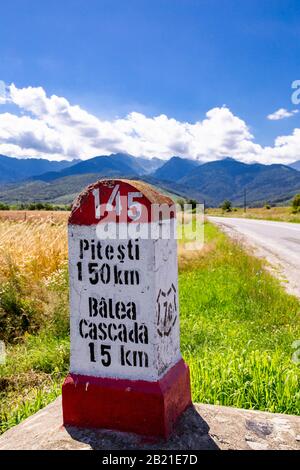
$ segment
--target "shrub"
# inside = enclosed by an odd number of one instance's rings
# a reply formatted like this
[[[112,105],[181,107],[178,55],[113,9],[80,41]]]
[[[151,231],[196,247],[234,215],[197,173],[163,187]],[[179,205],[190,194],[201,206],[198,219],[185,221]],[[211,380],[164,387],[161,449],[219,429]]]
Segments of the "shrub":
[[[292,205],[293,213],[296,213],[300,211],[300,194],[296,194],[293,199],[292,201]]]
[[[223,205],[222,203],[221,208],[223,211],[230,212],[232,211],[232,205],[231,201],[227,200],[224,200]]]
[[[19,285],[15,285],[12,281],[1,287],[0,296],[0,323],[1,339],[9,342],[15,339],[20,338],[27,332],[33,332],[37,330],[39,321],[34,302],[29,299],[24,298],[23,294]]]

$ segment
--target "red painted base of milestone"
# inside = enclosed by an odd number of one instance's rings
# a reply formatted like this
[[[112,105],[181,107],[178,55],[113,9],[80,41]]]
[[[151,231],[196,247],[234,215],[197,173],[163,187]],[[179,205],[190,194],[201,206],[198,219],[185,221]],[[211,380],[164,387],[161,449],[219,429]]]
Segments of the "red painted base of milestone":
[[[103,428],[136,433],[142,435],[162,437],[167,438],[171,433],[175,423],[181,414],[191,403],[189,367],[181,360],[164,375],[161,380],[154,382],[92,377],[72,374],[68,375],[63,385],[62,393],[64,425],[92,428]]]

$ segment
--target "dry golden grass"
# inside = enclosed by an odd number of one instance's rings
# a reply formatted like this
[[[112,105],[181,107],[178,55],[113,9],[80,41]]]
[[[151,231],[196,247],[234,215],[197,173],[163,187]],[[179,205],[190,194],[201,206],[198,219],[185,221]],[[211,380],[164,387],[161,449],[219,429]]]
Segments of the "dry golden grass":
[[[10,277],[13,272],[21,272],[29,283],[35,282],[39,282],[58,270],[67,261],[67,233],[65,224],[55,222],[45,218],[44,220],[24,221],[14,221],[8,220],[0,221],[0,280],[4,281]]]
[[[293,214],[291,207],[272,207],[268,209],[264,207],[262,208],[248,208],[246,212],[241,208],[237,208],[230,212],[225,212],[219,208],[213,208],[207,209],[206,214],[213,216],[235,217],[244,218],[250,218],[266,220],[270,220],[288,222],[293,222],[300,223],[300,212]]]
[[[0,339],[10,342],[22,340],[25,334],[36,332],[46,324],[52,324],[57,321],[58,312],[65,312],[67,291],[65,287],[67,280],[67,230],[66,223],[54,222],[47,218],[43,220],[22,221],[0,220]],[[64,307],[60,306],[63,298]]]
[[[194,250],[192,246],[188,246],[191,244],[182,243],[178,245],[178,263],[180,271],[184,271],[190,269],[195,269],[200,267],[202,262],[208,254],[216,249],[216,243],[212,241],[203,245],[198,249],[196,245]]]
[[[26,222],[46,221],[58,223],[66,223],[69,215],[68,211],[42,211],[34,210],[36,211],[14,210],[0,210],[0,222],[5,220],[14,221],[26,221]]]

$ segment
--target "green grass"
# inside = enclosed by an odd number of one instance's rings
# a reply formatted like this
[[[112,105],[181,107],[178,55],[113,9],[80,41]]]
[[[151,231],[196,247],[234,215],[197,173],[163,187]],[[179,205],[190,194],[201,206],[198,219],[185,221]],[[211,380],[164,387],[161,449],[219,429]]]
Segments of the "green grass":
[[[181,345],[183,355],[191,370],[193,401],[300,415],[300,368],[291,359],[293,352],[292,343],[300,338],[300,305],[298,300],[285,292],[277,280],[265,271],[263,262],[245,253],[240,246],[232,242],[215,227],[207,223],[205,227],[205,247],[200,253],[186,254],[180,250],[179,269],[179,281],[181,324]],[[68,371],[69,363],[69,338],[67,324],[67,282],[53,282],[52,288],[60,300],[52,301],[50,320],[37,334],[26,333],[22,339],[8,347],[7,363],[0,367],[0,433],[39,410],[60,394],[62,382]]]
[[[247,208],[246,212],[244,212],[243,208],[233,208],[233,210],[229,212],[224,211],[220,208],[208,208],[206,211],[207,215],[215,216],[230,217],[234,217],[254,219],[262,220],[277,221],[295,223],[300,223],[300,210],[296,211],[290,206],[287,207],[281,206],[272,207],[268,206],[269,207],[251,208]]]
[[[193,401],[284,413],[300,414],[300,368],[292,362],[292,342],[300,338],[299,301],[285,293],[278,281],[265,271],[261,261],[245,253],[240,246],[230,241],[213,226],[206,224],[206,239],[208,243],[215,240],[215,246],[206,256],[196,259],[181,271],[179,277],[182,352],[191,369]]]
[[[6,363],[0,366],[0,434],[45,406],[52,401],[60,394],[63,381],[69,370],[69,354],[70,344],[69,340],[68,299],[68,280],[66,268],[55,272],[47,288],[49,302],[45,304],[44,313],[45,319],[38,333],[24,333],[22,338],[16,337],[11,343],[7,343],[7,354]],[[42,291],[38,294],[42,297]]]
[[[61,387],[64,377],[68,374],[69,354],[69,339],[68,335],[56,336],[52,330],[46,330],[37,335],[26,335],[24,341],[20,344],[13,346],[9,346],[7,352],[7,361],[5,365],[0,366],[0,433],[17,424],[49,403],[61,393]]]

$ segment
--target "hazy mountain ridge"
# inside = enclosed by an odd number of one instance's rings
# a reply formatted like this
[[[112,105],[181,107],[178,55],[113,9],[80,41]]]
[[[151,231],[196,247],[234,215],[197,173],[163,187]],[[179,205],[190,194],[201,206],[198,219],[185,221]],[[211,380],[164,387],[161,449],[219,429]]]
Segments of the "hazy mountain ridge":
[[[288,166],[292,167],[292,168],[297,170],[300,171],[300,160],[299,160],[295,162],[294,162]]]
[[[87,174],[93,173],[103,177],[140,176],[152,172],[165,163],[164,161],[156,158],[152,161],[141,157],[136,157],[126,154],[113,154],[109,156],[99,156],[84,160],[77,163],[71,167],[55,172],[49,172],[34,177],[35,180],[50,181],[72,175]]]
[[[70,167],[78,162],[78,160],[69,161],[65,160],[61,161],[51,161],[46,159],[38,158],[31,158],[21,159],[12,157],[8,157],[4,155],[0,155],[0,183],[6,183],[24,180],[36,175],[50,171],[59,171]]]
[[[164,160],[158,158],[148,159],[141,157],[135,157],[125,154],[114,154],[109,156],[99,156],[84,160],[77,159],[70,161],[65,160],[61,161],[52,161],[41,158],[27,158],[22,159],[0,155],[0,184],[11,183],[32,179],[42,181],[50,181],[68,176],[79,174],[83,174],[96,173],[104,176],[139,175],[151,173],[164,164]]]
[[[117,157],[113,156],[101,156],[82,161],[68,168],[55,172],[50,172],[35,176],[33,179],[43,181],[50,181],[74,175],[97,173],[100,176],[115,176],[130,175],[134,176],[143,173],[142,169],[137,163],[135,167],[125,155],[124,156],[117,155]]]
[[[189,174],[192,170],[200,165],[200,162],[194,160],[179,158],[181,157],[174,156],[167,161],[164,165],[159,168],[153,173],[153,177],[159,180],[172,181],[177,181],[181,179],[185,176]]]

